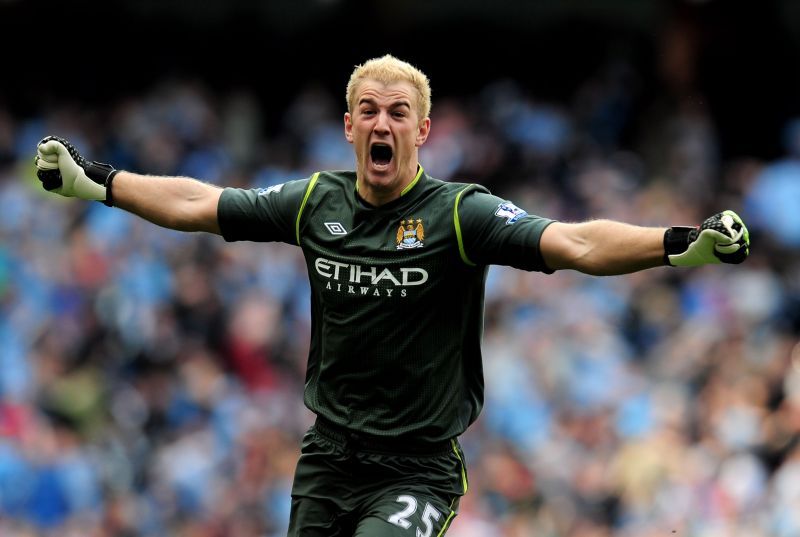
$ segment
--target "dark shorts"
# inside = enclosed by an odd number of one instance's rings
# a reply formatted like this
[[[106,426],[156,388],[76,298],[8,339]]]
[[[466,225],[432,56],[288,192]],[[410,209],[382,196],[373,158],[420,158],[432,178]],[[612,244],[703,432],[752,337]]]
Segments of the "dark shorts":
[[[305,435],[293,485],[289,537],[442,537],[457,514],[459,499],[467,491],[467,477],[463,453],[456,439],[431,446],[383,446],[352,437],[336,427],[319,421]]]

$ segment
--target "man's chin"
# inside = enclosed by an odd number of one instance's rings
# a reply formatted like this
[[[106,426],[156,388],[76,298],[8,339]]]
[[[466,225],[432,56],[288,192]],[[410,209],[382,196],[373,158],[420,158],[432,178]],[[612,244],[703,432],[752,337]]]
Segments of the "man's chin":
[[[387,192],[391,190],[393,186],[393,182],[387,177],[381,177],[367,176],[365,182],[368,188],[375,192]]]
[[[372,165],[368,166],[365,179],[371,184],[376,187],[389,187],[394,181],[396,177],[396,171],[393,166],[391,164],[384,166],[380,166]]]

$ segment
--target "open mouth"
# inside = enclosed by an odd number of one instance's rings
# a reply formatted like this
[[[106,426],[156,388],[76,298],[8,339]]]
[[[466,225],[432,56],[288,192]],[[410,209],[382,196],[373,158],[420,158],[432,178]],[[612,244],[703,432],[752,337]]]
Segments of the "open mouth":
[[[391,147],[384,144],[376,143],[371,146],[370,151],[370,157],[373,163],[378,166],[385,166],[389,164],[393,157],[393,152]]]

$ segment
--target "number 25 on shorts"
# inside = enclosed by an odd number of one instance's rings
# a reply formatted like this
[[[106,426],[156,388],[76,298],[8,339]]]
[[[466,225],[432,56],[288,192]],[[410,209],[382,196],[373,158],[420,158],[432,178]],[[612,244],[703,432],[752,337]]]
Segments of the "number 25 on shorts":
[[[413,524],[407,519],[415,514],[418,507],[418,502],[413,496],[407,495],[401,495],[397,497],[397,502],[405,504],[405,508],[392,515],[388,518],[388,522],[408,530]],[[432,537],[433,533],[433,525],[435,521],[439,521],[441,517],[441,513],[430,504],[426,502],[421,519],[424,528],[416,527],[416,537]]]

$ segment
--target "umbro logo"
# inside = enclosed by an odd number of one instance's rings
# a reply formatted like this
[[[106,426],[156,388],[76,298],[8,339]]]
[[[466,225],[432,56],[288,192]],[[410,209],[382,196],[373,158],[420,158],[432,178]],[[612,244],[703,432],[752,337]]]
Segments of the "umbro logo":
[[[341,223],[337,222],[325,222],[324,225],[332,235],[346,235],[347,231]]]

